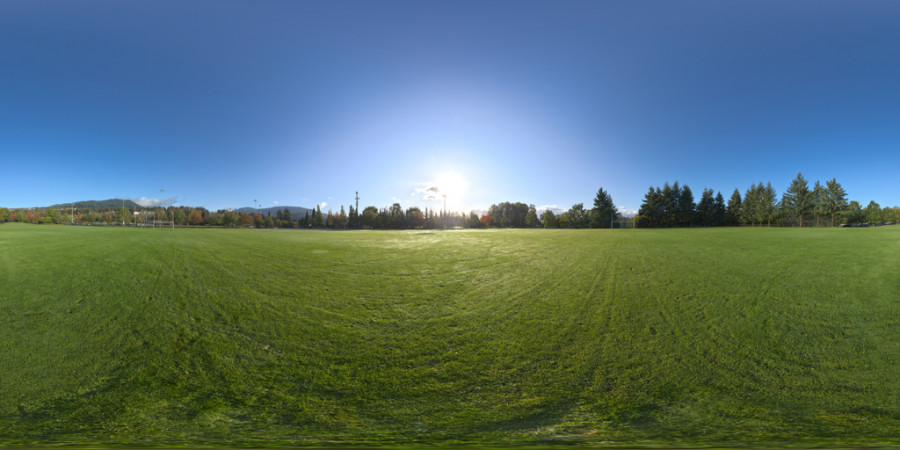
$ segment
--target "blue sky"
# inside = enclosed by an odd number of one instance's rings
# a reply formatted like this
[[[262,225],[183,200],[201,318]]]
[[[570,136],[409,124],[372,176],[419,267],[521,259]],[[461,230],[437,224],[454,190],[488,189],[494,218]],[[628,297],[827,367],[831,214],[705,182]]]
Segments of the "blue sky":
[[[811,183],[836,177],[854,201],[900,205],[900,3],[887,1],[678,1],[321,1],[7,1],[0,2],[0,166],[3,170],[0,206],[21,207],[120,197],[165,200],[213,209],[254,205],[349,206],[358,189],[361,205],[440,207],[442,199],[429,186],[447,194],[448,209],[467,211],[507,200],[566,208],[580,201],[588,205],[602,186],[622,209],[637,209],[648,187],[674,181],[690,185],[697,198],[706,186],[728,195],[759,181],[771,182],[780,194],[799,170]]]

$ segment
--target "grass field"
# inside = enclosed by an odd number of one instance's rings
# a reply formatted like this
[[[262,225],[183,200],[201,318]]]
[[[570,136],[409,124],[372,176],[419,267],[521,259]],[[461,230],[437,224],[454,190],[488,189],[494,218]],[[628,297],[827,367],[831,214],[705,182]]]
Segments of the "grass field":
[[[3,224],[0,235],[0,445],[278,445],[567,444],[700,446],[705,445],[900,445],[900,227],[849,229],[512,230],[471,231],[347,232],[99,228]]]

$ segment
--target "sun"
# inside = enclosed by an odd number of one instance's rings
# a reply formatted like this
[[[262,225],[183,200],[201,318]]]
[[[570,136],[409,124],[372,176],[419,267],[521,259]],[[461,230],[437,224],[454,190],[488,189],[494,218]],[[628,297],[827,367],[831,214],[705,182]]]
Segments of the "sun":
[[[461,175],[457,172],[453,171],[447,171],[449,172],[444,172],[438,176],[435,184],[439,188],[441,193],[449,197],[454,197],[458,198],[463,195],[469,185],[468,181]]]

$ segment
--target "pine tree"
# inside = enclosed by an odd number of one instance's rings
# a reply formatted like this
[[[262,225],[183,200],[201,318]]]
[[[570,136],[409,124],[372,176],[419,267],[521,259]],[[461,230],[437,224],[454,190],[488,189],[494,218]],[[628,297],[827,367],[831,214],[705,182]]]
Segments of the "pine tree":
[[[614,222],[619,216],[610,194],[601,187],[596,194],[593,205],[594,207],[590,213],[590,226],[593,228],[611,228]]]
[[[847,208],[847,203],[846,192],[834,177],[832,180],[826,182],[825,195],[826,210],[831,216],[831,226],[835,227],[835,214]]]
[[[820,227],[820,217],[827,214],[827,208],[825,196],[825,189],[818,180],[817,180],[812,191],[812,198],[813,210],[816,220],[816,227]]]
[[[715,201],[713,197],[711,189],[705,188],[702,192],[700,201],[697,205],[697,216],[698,218],[697,223],[702,226],[711,226],[715,220],[715,213],[714,209],[715,205]]]
[[[777,194],[774,188],[772,187],[771,182],[768,182],[765,188],[762,188],[762,183],[760,182],[763,212],[766,223],[767,221],[767,226],[771,226],[772,220],[776,218],[778,210],[777,205]]]
[[[318,227],[322,225],[324,220],[324,217],[321,211],[321,205],[317,205],[316,212],[314,216],[314,226]]]
[[[661,226],[662,208],[661,192],[659,188],[655,188],[651,186],[648,191],[639,210],[639,226],[644,227],[652,227]]]
[[[745,192],[742,210],[745,223],[756,225],[761,225],[765,220],[765,208],[763,202],[763,194],[764,188],[761,182],[754,184]]]
[[[789,212],[797,217],[799,222],[799,226],[803,228],[803,216],[810,212],[812,204],[812,196],[809,190],[807,182],[800,172],[793,181],[783,195],[782,200],[783,205]]]
[[[662,197],[662,204],[663,216],[662,218],[663,222],[666,226],[670,226],[674,225],[676,218],[678,197],[680,193],[680,189],[676,180],[674,188],[667,181],[661,191]]]
[[[692,192],[688,185],[684,185],[681,189],[678,199],[678,222],[680,226],[691,226],[694,222],[696,206]],[[676,183],[676,189],[677,187],[677,181]]]
[[[729,225],[737,225],[740,223],[742,215],[742,199],[739,191],[736,187],[727,205],[726,214],[726,223]]]
[[[719,190],[715,198],[714,207],[714,226],[721,226],[725,224],[726,209],[723,196]]]

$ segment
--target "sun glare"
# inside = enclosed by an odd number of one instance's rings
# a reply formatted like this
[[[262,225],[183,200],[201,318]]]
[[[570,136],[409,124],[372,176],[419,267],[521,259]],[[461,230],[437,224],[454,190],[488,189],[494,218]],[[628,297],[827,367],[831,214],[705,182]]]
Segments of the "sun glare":
[[[436,185],[442,193],[448,196],[459,197],[465,192],[466,188],[469,184],[462,175],[456,172],[445,172],[437,177]]]

